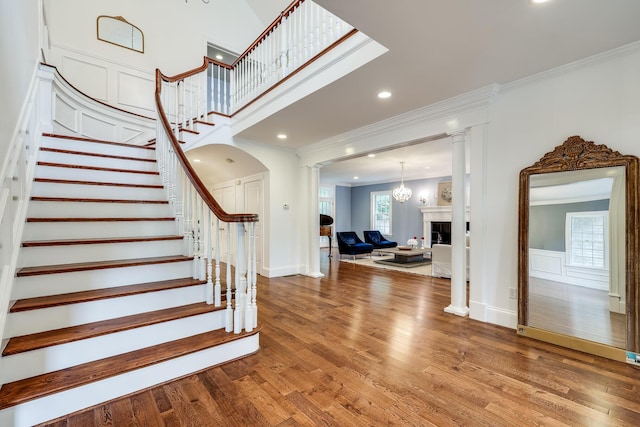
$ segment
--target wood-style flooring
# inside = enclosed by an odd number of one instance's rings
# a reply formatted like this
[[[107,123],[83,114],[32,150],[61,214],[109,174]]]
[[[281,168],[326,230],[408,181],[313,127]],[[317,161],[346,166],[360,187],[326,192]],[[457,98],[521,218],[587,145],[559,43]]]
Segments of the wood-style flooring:
[[[607,291],[599,290],[531,277],[529,281],[529,326],[604,344],[622,349],[626,348],[626,315],[609,311],[609,297]]]
[[[321,257],[324,279],[296,276],[259,280],[258,296],[261,350],[257,354],[57,420],[48,426],[452,426],[640,426],[640,368],[517,336],[516,331],[448,314],[442,310],[450,303],[449,280],[342,263],[325,255]]]

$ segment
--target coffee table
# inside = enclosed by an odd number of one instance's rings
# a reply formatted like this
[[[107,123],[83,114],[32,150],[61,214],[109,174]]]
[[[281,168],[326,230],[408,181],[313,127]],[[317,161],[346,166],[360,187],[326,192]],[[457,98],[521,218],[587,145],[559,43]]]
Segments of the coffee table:
[[[421,249],[399,249],[397,248],[381,249],[377,252],[394,254],[394,260],[374,260],[375,263],[395,265],[405,267],[415,267],[421,265],[429,264],[431,260],[423,256],[426,254],[431,254],[431,248]]]

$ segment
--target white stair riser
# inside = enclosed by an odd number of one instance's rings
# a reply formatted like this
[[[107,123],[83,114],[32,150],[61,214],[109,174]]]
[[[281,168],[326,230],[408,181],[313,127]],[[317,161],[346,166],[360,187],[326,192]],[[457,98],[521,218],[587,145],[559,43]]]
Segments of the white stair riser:
[[[103,261],[179,255],[183,254],[184,245],[182,239],[177,240],[169,240],[97,244],[77,245],[64,245],[29,247],[21,248],[18,261],[18,267],[25,267],[66,264]]]
[[[166,194],[163,188],[123,187],[124,186],[101,185],[65,184],[50,182],[34,182],[31,193],[32,196],[49,197],[74,198],[81,198],[104,199],[118,200],[122,199],[129,200],[166,200]]]
[[[42,178],[72,180],[81,180],[99,182],[136,184],[161,185],[162,181],[159,174],[139,173],[94,170],[88,169],[78,169],[65,167],[47,166],[43,166],[39,165],[35,171],[35,177]]]
[[[123,145],[97,143],[59,138],[44,137],[41,141],[41,147],[52,148],[73,151],[122,156],[151,159],[155,159],[155,150],[139,147]]]
[[[218,346],[126,373],[32,401],[0,411],[0,426],[26,427],[41,423],[68,414],[159,384],[188,375],[195,372],[252,354],[259,350],[259,333]]]
[[[139,237],[161,235],[174,235],[178,234],[178,227],[175,220],[167,220],[165,221],[116,221],[94,222],[60,222],[55,224],[44,222],[29,222],[25,223],[22,241],[33,241],[86,238],[100,238]]]
[[[5,338],[40,332],[89,323],[158,310],[205,301],[205,285],[197,285],[188,287],[108,299],[52,307],[8,314],[5,332]]]
[[[87,290],[91,290],[158,281],[192,277],[194,261],[187,261],[104,269],[20,277],[16,277],[12,291],[11,300],[53,295]]]
[[[9,382],[67,368],[72,366],[129,352],[217,329],[224,328],[225,314],[223,310],[213,312],[133,329],[31,351],[20,354],[3,357],[3,369],[1,374],[2,383]]]
[[[159,218],[172,217],[171,212],[168,204],[162,203],[129,203],[107,202],[84,202],[62,201],[30,201],[27,210],[27,217],[34,218]]]
[[[157,171],[156,162],[152,161],[122,159],[87,155],[73,154],[45,151],[38,152],[38,161],[43,162],[69,165],[88,166],[105,168],[120,169],[138,171]]]

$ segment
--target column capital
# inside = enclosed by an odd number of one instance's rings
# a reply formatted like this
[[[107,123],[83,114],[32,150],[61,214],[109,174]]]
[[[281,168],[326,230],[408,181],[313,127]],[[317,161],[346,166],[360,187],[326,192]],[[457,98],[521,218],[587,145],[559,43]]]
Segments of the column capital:
[[[469,132],[470,128],[466,128],[462,129],[457,129],[445,132],[448,136],[452,137],[453,141],[456,142],[464,139]]]

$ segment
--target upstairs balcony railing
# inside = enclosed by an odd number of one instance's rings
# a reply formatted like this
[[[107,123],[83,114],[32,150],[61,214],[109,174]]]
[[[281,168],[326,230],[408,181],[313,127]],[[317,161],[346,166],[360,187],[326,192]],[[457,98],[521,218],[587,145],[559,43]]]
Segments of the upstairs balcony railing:
[[[172,77],[166,76],[156,69],[156,90],[155,99],[158,112],[156,146],[158,164],[174,215],[184,236],[185,255],[194,256],[194,277],[207,281],[207,303],[222,306],[222,285],[224,276],[226,296],[226,331],[240,333],[243,329],[249,331],[257,326],[256,249],[256,236],[258,216],[253,214],[230,214],[224,211],[207,189],[187,160],[180,145],[180,132],[195,128],[197,122],[208,122],[209,112],[231,116],[307,64],[316,59],[355,32],[353,28],[309,0],[297,0],[288,7],[230,67],[207,57],[201,67]]]
[[[176,128],[191,129],[195,120],[207,121],[209,112],[230,116],[238,112],[341,42],[357,32],[353,27],[327,11],[310,0],[296,0],[241,54],[233,64],[227,65],[206,56],[202,66],[176,77],[170,90],[174,93],[168,97],[168,102],[176,104],[169,117]]]

